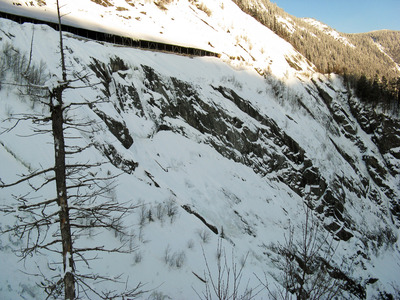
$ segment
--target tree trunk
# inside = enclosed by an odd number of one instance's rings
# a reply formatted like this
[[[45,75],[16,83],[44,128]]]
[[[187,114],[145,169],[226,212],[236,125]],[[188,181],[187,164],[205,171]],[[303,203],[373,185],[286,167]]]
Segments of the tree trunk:
[[[63,125],[64,124],[63,115],[62,87],[58,87],[57,89],[51,97],[56,100],[55,105],[51,99],[52,128],[54,139],[55,163],[55,172],[57,195],[57,200],[59,207],[60,229],[62,241],[63,271],[64,269],[64,281],[65,299],[71,300],[75,298],[74,260],[73,259],[72,242],[68,203],[66,184],[65,144],[64,138]]]
[[[63,128],[64,123],[63,114],[63,103],[62,94],[66,86],[66,71],[61,24],[61,18],[59,0],[56,0],[59,30],[59,40],[62,75],[63,84],[55,89],[52,93],[51,100],[52,128],[54,139],[55,161],[55,171],[57,194],[59,208],[60,228],[62,243],[63,269],[64,271],[64,285],[65,299],[71,300],[75,299],[75,281],[74,272],[75,268],[74,264],[72,242],[71,230],[68,203],[66,183],[65,147],[64,133]],[[56,102],[54,105],[53,101],[55,97]]]

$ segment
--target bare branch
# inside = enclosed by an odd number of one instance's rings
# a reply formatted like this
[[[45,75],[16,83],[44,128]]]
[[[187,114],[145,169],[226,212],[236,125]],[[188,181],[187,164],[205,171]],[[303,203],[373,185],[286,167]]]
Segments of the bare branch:
[[[105,249],[104,246],[97,246],[99,247],[85,248],[76,248],[74,249],[74,253],[91,252],[98,252],[117,253],[124,253],[126,254],[131,252],[132,251],[124,250],[120,250],[124,247],[122,246],[117,248],[109,249]]]
[[[3,82],[0,84],[22,87],[30,87],[38,89],[48,90],[48,87],[47,86],[31,84],[23,84],[7,82]]]
[[[54,171],[54,167],[46,169],[40,171],[34,172],[28,175],[21,175],[25,178],[23,178],[15,182],[8,184],[2,184],[1,183],[0,188],[5,188],[17,185],[21,183],[29,180],[33,178],[51,171]]]
[[[45,201],[33,204],[27,205],[22,205],[18,207],[18,210],[30,210],[34,208],[36,208],[40,206],[48,206],[46,205],[57,203],[57,199],[50,199]]]
[[[90,298],[88,293],[87,295],[87,291],[91,292],[101,299],[116,299],[135,298],[142,294],[143,294],[149,291],[143,291],[142,289],[144,285],[140,282],[134,288],[130,289],[127,288],[127,282],[120,281],[121,275],[114,278],[107,277],[99,275],[91,274],[93,275],[89,275],[75,274],[76,278],[86,296]],[[87,280],[94,281],[100,283],[105,281],[109,281],[121,284],[125,284],[125,291],[122,292],[110,291],[97,292],[93,287],[93,286],[86,283]]]

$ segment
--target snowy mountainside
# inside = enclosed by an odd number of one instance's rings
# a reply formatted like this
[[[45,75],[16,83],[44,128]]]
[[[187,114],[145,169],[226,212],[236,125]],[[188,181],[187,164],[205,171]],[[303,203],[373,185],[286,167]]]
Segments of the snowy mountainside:
[[[262,72],[267,69],[271,69],[276,75],[283,70],[287,70],[288,60],[293,61],[306,72],[313,68],[305,59],[298,55],[291,45],[278,37],[270,30],[242,12],[232,1],[174,1],[164,6],[166,10],[162,10],[152,1],[138,1],[133,3],[121,0],[108,1],[109,5],[104,6],[98,1],[83,1],[72,0],[62,7],[62,13],[66,14],[64,22],[76,26],[118,34],[136,39],[141,39],[168,43],[185,46],[192,46],[220,53],[222,57],[229,60],[233,58],[239,61],[238,66],[246,63],[258,68]],[[42,18],[49,20],[56,20],[56,10],[54,2],[48,2],[44,5],[21,1],[1,0],[0,7],[2,11]],[[206,11],[213,11],[209,16]],[[239,18],[242,22],[238,23]],[[263,39],[259,39],[261,35]]]
[[[345,284],[347,297],[372,299],[385,292],[395,294],[400,268],[398,237],[400,219],[399,196],[399,120],[379,111],[370,110],[355,98],[339,76],[318,74],[293,47],[243,13],[229,1],[203,1],[213,13],[192,25],[198,33],[212,26],[217,33],[192,42],[199,46],[211,44],[227,55],[221,58],[196,58],[115,46],[77,38],[70,34],[64,34],[69,76],[84,73],[91,75],[83,82],[88,88],[71,90],[64,96],[67,103],[91,102],[106,98],[107,102],[78,107],[68,112],[71,119],[95,121],[92,130],[73,132],[81,146],[94,145],[73,160],[88,161],[109,161],[98,173],[121,174],[111,197],[143,205],[123,219],[131,235],[123,236],[106,231],[79,241],[77,246],[99,242],[109,245],[125,242],[133,252],[127,254],[101,253],[102,259],[90,262],[95,273],[124,276],[132,286],[142,281],[150,291],[143,298],[194,299],[206,289],[202,280],[208,276],[204,256],[215,273],[218,237],[224,232],[222,242],[228,257],[232,254],[239,263],[248,255],[244,268],[242,293],[248,280],[251,288],[261,284],[254,274],[267,280],[272,288],[279,286],[282,275],[274,245],[284,242],[291,224],[299,231],[304,221],[304,203],[308,203],[321,224],[321,236],[328,234],[334,237],[337,249],[331,263]],[[27,112],[47,114],[46,107],[12,84],[16,76],[1,60],[0,97],[2,128],[0,137],[1,183],[17,180],[19,174],[51,166],[53,162],[51,134],[34,135],[36,126],[24,121],[11,131],[2,132],[14,124],[6,119]],[[29,276],[39,271],[49,276],[62,270],[53,263],[59,261],[57,254],[35,255],[23,263],[13,253],[25,240],[3,233],[0,244],[2,268],[0,294],[4,299],[42,299],[44,294],[38,286],[41,277]],[[2,54],[11,47],[13,53],[30,55],[30,39],[33,34],[32,65],[45,63],[44,74],[59,74],[58,33],[44,25],[20,24],[0,18],[0,41]],[[184,1],[175,1],[162,14],[153,3],[135,2],[142,20],[155,15],[177,22],[195,8]],[[14,194],[25,194],[30,188],[29,183],[0,191],[1,201],[12,204]],[[104,17],[114,16],[115,7],[106,7],[87,1],[88,8],[101,10]],[[1,229],[14,222],[17,212],[1,217]],[[40,191],[42,197],[50,197],[52,185]],[[256,299],[269,299],[269,293],[263,289]],[[126,285],[122,284],[100,283],[113,289]],[[128,2],[108,1],[128,8]],[[175,9],[185,9],[185,14],[174,13]],[[179,38],[171,33],[168,39],[172,41]],[[83,262],[78,262],[77,268],[86,268]],[[245,26],[234,19],[246,20]],[[166,32],[170,29],[166,23],[162,23]]]

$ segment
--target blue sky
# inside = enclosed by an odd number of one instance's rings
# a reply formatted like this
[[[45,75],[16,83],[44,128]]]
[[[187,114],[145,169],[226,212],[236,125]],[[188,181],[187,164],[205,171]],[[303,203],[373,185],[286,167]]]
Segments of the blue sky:
[[[383,29],[400,30],[400,0],[310,0],[270,0],[290,14],[299,17],[312,17],[328,25],[341,32],[352,33],[366,32],[370,31]]]

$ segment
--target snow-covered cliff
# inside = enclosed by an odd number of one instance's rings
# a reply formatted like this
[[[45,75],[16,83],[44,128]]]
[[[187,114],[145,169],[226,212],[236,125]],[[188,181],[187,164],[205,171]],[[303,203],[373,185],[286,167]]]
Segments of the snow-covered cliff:
[[[318,237],[331,236],[335,251],[329,264],[348,297],[372,299],[394,291],[399,287],[400,261],[398,238],[400,221],[399,192],[399,120],[391,115],[368,108],[357,99],[339,76],[315,73],[312,65],[290,45],[237,8],[231,1],[175,1],[160,8],[161,2],[104,0],[104,5],[89,1],[70,1],[63,9],[70,17],[114,27],[113,32],[125,31],[136,37],[162,39],[172,43],[190,45],[223,53],[221,57],[193,57],[122,47],[64,34],[68,76],[75,79],[84,76],[74,84],[81,88],[68,90],[64,96],[66,104],[83,103],[66,112],[67,119],[87,123],[85,130],[67,129],[71,144],[82,146],[93,145],[72,158],[71,162],[108,162],[98,172],[119,176],[109,198],[140,204],[137,209],[125,216],[123,225],[128,229],[126,236],[109,231],[87,234],[76,242],[78,247],[96,243],[106,246],[122,244],[133,253],[100,253],[101,259],[90,262],[90,272],[113,276],[122,274],[121,284],[111,282],[95,284],[94,289],[124,289],[126,280],[133,286],[142,281],[148,291],[143,299],[193,299],[207,289],[204,281],[211,274],[217,274],[217,250],[220,237],[229,261],[244,262],[240,293],[250,288],[261,291],[255,299],[270,299],[271,293],[261,285],[266,283],[271,291],[279,290],[283,275],[281,257],[276,245],[284,244],[292,227],[300,239],[305,219],[305,206],[311,207],[314,218],[320,224]],[[40,70],[43,85],[49,86],[53,74],[60,76],[58,33],[45,25],[21,24],[0,18],[0,116],[1,120],[0,151],[0,182],[4,184],[18,179],[20,174],[51,167],[54,158],[51,132],[36,135],[39,124],[21,121],[10,131],[20,114],[48,115],[47,107],[25,87],[26,79],[15,65],[23,59]],[[49,277],[62,272],[57,253],[35,254],[21,262],[12,252],[24,246],[25,237],[11,233],[2,233],[0,242],[1,256],[0,294],[3,299],[44,299],[44,292],[39,286],[42,278],[30,274],[43,274]],[[14,196],[31,191],[31,185],[25,182],[18,186],[0,189],[1,205],[14,205]],[[19,0],[23,10],[52,11],[54,4],[37,1],[32,7]],[[19,214],[17,210],[1,216],[0,227],[4,231],[13,225]],[[37,197],[50,198],[53,192],[51,183],[41,189]],[[79,261],[76,267],[86,270],[85,262]],[[0,4],[8,7],[16,0]]]

